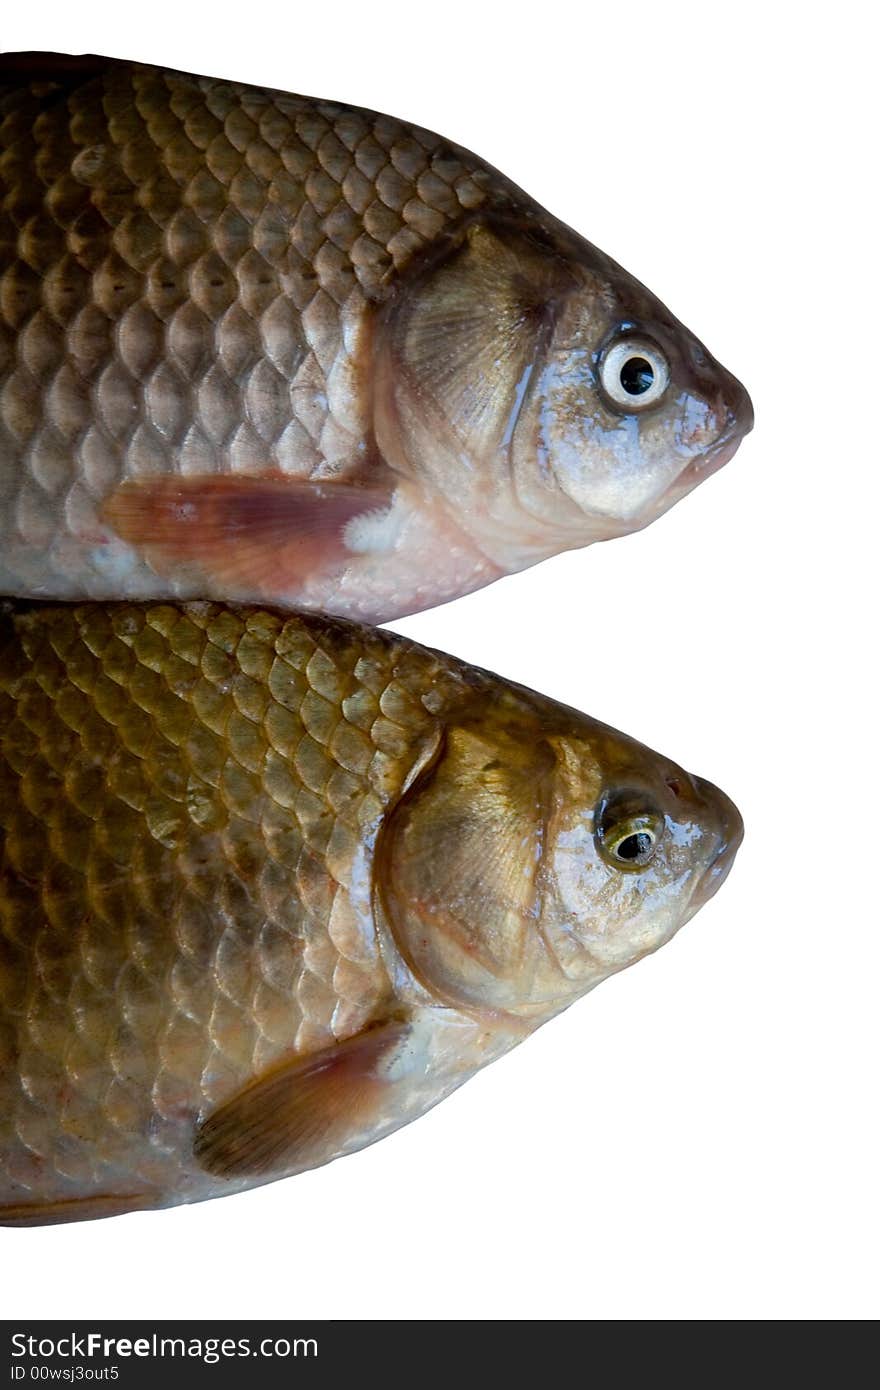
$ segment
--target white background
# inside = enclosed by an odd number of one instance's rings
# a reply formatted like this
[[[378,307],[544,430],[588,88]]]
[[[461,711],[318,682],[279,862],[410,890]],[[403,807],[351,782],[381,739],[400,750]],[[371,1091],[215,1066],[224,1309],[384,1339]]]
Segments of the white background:
[[[100,52],[347,100],[415,120],[472,147],[644,280],[750,388],[757,425],[734,462],[645,534],[563,557],[398,627],[417,638],[554,695],[634,734],[730,791],[746,818],[747,840],[723,892],[662,952],[604,986],[417,1123],[368,1151],[313,1173],[223,1202],[66,1228],[0,1232],[4,1317],[265,1317],[631,1319],[862,1318],[879,1314],[877,1197],[878,889],[876,478],[878,473],[876,227],[876,33],[868,4],[506,3],[328,0],[192,5],[155,0],[135,5],[40,2],[5,8],[3,47]]]

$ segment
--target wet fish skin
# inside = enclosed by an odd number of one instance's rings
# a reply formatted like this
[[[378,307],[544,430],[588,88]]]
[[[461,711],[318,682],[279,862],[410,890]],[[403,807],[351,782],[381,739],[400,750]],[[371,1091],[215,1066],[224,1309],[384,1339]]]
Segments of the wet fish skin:
[[[644,287],[476,156],[429,132],[382,115],[328,102],[102,58],[34,54],[0,58],[0,590],[30,598],[202,597],[267,599],[379,622],[444,601],[552,554],[644,526],[729,458],[752,423],[747,393]],[[641,396],[614,403],[603,384],[611,352],[624,343],[648,354],[670,383],[648,410]]]
[[[0,622],[0,1220],[15,1226],[89,1218],[217,1196],[303,1170],[369,1144],[420,1114],[596,984],[664,943],[722,882],[742,835],[738,814],[724,794],[624,736],[570,709],[395,635],[321,617],[207,603],[8,606]]]

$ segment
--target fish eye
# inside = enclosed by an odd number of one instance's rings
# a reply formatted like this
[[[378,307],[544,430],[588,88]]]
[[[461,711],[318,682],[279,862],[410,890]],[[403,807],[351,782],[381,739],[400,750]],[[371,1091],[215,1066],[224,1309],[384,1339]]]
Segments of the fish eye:
[[[665,393],[669,380],[669,365],[665,356],[654,342],[642,338],[628,337],[616,341],[606,351],[599,368],[601,384],[606,394],[615,405],[629,412],[644,410],[658,403]]]
[[[624,793],[606,797],[601,804],[597,820],[597,837],[600,850],[606,861],[614,867],[625,870],[639,870],[653,859],[664,829],[664,819],[656,810],[644,804],[644,798],[632,793]]]

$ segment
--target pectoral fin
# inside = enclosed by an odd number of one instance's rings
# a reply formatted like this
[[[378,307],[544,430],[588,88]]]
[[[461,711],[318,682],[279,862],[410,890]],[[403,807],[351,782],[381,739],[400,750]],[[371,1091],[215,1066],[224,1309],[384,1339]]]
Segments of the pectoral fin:
[[[258,1079],[206,1118],[197,1132],[193,1153],[203,1169],[223,1179],[305,1169],[331,1159],[352,1137],[376,1125],[388,1109],[394,1086],[387,1069],[409,1030],[407,1025],[393,1020],[308,1057],[282,1064],[265,1077]]]
[[[336,482],[314,483],[274,474],[259,476],[166,476],[126,482],[108,497],[101,518],[126,542],[143,550],[152,567],[164,575],[181,565],[195,564],[212,583],[223,586],[226,597],[283,596],[295,591],[310,575],[333,569],[351,555],[345,540],[346,527],[355,519],[390,508],[391,490]]]
[[[94,1220],[151,1208],[157,1206],[157,1195],[153,1194],[91,1196],[79,1199],[70,1199],[51,1202],[35,1202],[0,1206],[0,1226],[19,1227],[70,1223],[85,1220]]]

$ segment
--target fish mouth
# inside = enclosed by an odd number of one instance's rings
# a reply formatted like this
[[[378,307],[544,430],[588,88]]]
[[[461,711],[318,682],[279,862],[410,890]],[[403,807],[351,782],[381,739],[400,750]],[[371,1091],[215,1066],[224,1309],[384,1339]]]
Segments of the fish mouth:
[[[718,438],[701,460],[700,471],[705,477],[715,472],[732,459],[742,441],[754,427],[754,408],[750,397],[744,386],[736,378],[730,377],[722,396],[722,406],[725,411],[725,425]]]
[[[714,896],[727,878],[744,836],[743,821],[738,809],[730,798],[713,784],[700,778],[693,779],[703,799],[713,807],[718,818],[718,844],[715,855],[703,873],[693,898],[693,911],[697,910]]]
[[[725,423],[714,443],[706,450],[691,461],[680,477],[679,482],[683,493],[719,470],[732,460],[744,438],[754,427],[754,408],[747,390],[737,379],[732,377],[721,396],[719,413],[723,413]]]
[[[713,474],[730,462],[738,450],[744,434],[736,430],[731,435],[726,434],[722,437],[696,461],[690,465],[689,470],[694,478],[703,479]]]

